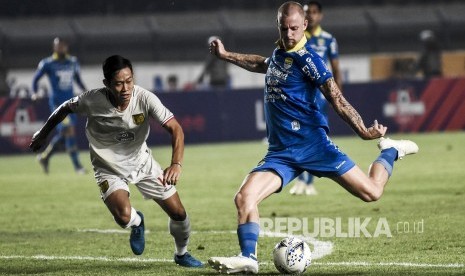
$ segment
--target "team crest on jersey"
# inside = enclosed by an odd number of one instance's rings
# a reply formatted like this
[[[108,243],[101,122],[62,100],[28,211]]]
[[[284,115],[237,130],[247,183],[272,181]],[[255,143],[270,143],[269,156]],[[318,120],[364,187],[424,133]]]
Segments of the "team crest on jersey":
[[[109,188],[109,184],[107,180],[106,180],[98,184],[98,185],[100,188],[102,194],[106,193],[107,192]]]
[[[143,113],[139,113],[141,114],[132,115],[133,119],[133,121],[136,125],[140,125],[145,121],[145,117]]]
[[[285,57],[284,64],[284,68],[287,70],[291,68],[293,63],[293,59],[291,57],[287,57],[286,59]]]
[[[292,121],[291,124],[292,130],[296,131],[300,130],[300,122],[296,120]]]
[[[324,46],[325,44],[325,40],[321,38],[319,39],[318,40],[318,45],[320,46]]]

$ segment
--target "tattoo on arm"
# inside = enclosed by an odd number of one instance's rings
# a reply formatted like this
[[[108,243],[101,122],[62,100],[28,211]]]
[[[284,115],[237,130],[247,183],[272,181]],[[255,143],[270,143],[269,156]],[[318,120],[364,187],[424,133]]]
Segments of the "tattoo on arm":
[[[266,58],[258,55],[248,54],[244,54],[229,52],[227,56],[224,59],[228,62],[229,62],[249,71],[259,73],[266,73],[266,72],[268,68],[268,64],[265,62]]]
[[[328,101],[330,102],[334,109],[341,118],[348,123],[351,128],[363,139],[369,139],[370,135],[359,113],[355,109],[345,98],[333,78],[329,78],[320,88],[320,89]]]

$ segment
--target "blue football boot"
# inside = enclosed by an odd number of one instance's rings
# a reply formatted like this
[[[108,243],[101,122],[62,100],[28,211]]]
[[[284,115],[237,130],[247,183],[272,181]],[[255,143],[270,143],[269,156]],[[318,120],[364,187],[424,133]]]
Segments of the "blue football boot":
[[[135,255],[141,255],[143,252],[145,248],[145,238],[144,234],[145,234],[144,218],[143,214],[139,211],[137,211],[137,214],[141,217],[141,221],[139,226],[134,226],[130,227],[132,228],[130,236],[130,245],[132,250]]]
[[[187,252],[184,255],[180,256],[176,255],[175,253],[174,258],[175,263],[179,265],[179,266],[197,268],[201,268],[204,266],[203,263],[198,260]]]

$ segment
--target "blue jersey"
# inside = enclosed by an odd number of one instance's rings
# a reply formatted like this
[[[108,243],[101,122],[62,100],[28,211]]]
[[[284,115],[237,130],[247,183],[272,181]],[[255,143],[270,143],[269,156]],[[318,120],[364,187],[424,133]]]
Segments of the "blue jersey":
[[[314,50],[319,56],[323,58],[323,59],[326,64],[330,61],[338,58],[338,47],[336,39],[329,33],[323,30],[318,26],[313,35],[309,32],[305,30],[305,35],[308,41],[306,47]],[[318,104],[321,110],[327,118],[327,102],[323,95],[320,93],[318,100]]]
[[[85,89],[80,77],[80,67],[76,57],[68,56],[64,59],[59,59],[55,54],[40,61],[36,72],[33,79],[33,91],[37,93],[39,79],[45,74],[47,75],[51,86],[51,93],[49,96],[49,103],[52,110],[59,106],[64,102],[74,97],[73,88],[73,84],[74,80],[84,91]]]
[[[338,47],[336,39],[329,33],[321,29],[321,27],[318,27],[313,35],[307,31],[305,31],[305,35],[308,41],[307,43],[309,47],[311,47],[319,56],[323,58],[324,62],[327,64],[330,60],[338,58]]]
[[[313,138],[315,132],[322,128],[329,132],[327,120],[318,107],[317,100],[319,93],[318,87],[322,85],[325,81],[333,76],[320,56],[311,49],[306,46],[307,41],[305,35],[300,42],[292,49],[288,51],[280,48],[275,49],[271,58],[268,59],[269,66],[266,75],[265,93],[264,98],[265,119],[267,124],[267,129],[269,148],[271,150],[283,149],[295,145],[302,145]]]

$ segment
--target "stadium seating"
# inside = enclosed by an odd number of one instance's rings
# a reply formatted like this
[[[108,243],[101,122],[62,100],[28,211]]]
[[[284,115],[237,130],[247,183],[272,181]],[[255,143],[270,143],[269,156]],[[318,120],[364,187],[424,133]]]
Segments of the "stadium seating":
[[[437,9],[431,6],[408,6],[404,7],[398,6],[384,7],[368,8],[368,14],[373,22],[375,31],[373,37],[375,44],[375,51],[381,52],[396,51],[415,51],[422,48],[419,39],[419,34],[422,30],[427,29],[432,30],[439,33],[443,24],[437,14]]]
[[[442,31],[444,32],[445,40],[445,46],[449,49],[455,49],[459,48],[464,49],[465,47],[465,5],[443,5],[439,7],[438,13],[441,19],[444,23],[444,27]]]
[[[130,14],[90,15],[81,15],[53,17],[0,18],[0,49],[3,53],[3,65],[8,68],[35,67],[41,58],[51,53],[51,42],[55,36],[62,36],[70,41],[72,54],[78,55],[83,64],[101,63],[102,57],[117,53],[124,55],[135,61],[203,61],[208,54],[206,42],[210,35],[220,35],[229,49],[267,55],[271,53],[278,35],[276,27],[276,11],[271,6],[267,9],[247,10],[230,9],[181,12]],[[445,4],[441,3],[437,5],[415,5],[339,6],[325,8],[323,25],[326,30],[334,34],[338,40],[341,54],[413,51],[418,51],[422,48],[418,35],[421,30],[428,29],[436,31],[444,49],[455,50],[465,48],[465,38],[463,31],[465,27],[465,3]],[[156,9],[150,6],[149,11]]]
[[[207,44],[208,38],[213,35],[224,37],[224,30],[221,23],[220,14],[212,12],[195,12],[191,13],[161,14],[151,15],[147,17],[149,27],[154,39],[153,48],[152,50],[155,55],[156,60],[165,61],[180,60],[178,61],[193,60],[203,60],[209,54]]]
[[[129,16],[115,15],[102,17],[96,16],[78,17],[71,21],[75,30],[78,42],[75,46],[79,51],[79,57],[82,63],[100,63],[103,58],[115,54],[120,54],[124,56],[129,56],[136,60],[153,60],[154,50],[150,47],[153,43],[153,37],[148,25],[146,17],[142,16]]]
[[[1,20],[0,25],[0,31],[4,38],[3,46],[4,60],[7,67],[13,66],[15,67],[36,66],[41,59],[46,56],[51,54],[52,43],[54,37],[59,36],[65,38],[72,44],[75,42],[75,34],[73,30],[66,19],[62,17],[55,17],[51,18],[34,18],[5,20]]]

